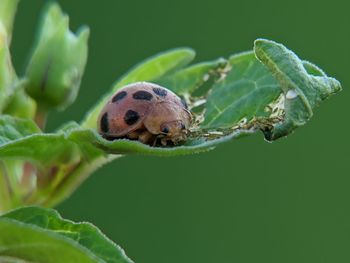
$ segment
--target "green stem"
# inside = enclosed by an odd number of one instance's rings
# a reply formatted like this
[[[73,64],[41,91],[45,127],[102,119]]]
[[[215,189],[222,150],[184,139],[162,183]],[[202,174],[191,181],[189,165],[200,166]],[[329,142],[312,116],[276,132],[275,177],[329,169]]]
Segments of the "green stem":
[[[18,161],[10,160],[5,161],[0,161],[0,212],[4,212],[19,206],[22,204],[21,197],[18,180],[17,179],[16,168],[18,165]]]
[[[2,160],[0,162],[0,208],[0,213],[5,211],[9,209],[11,201],[12,191],[10,184],[6,167]]]
[[[53,190],[51,194],[45,201],[42,205],[46,207],[53,207],[61,202],[74,192],[74,190],[80,186],[82,182],[83,182],[96,170],[100,167],[109,162],[117,158],[122,157],[122,155],[110,155],[107,157],[100,157],[95,159],[88,162],[82,162],[76,167],[74,171],[65,177],[57,187],[57,188]]]
[[[48,114],[48,110],[45,108],[38,105],[38,106],[34,119],[39,128],[43,131],[44,131],[46,125]]]

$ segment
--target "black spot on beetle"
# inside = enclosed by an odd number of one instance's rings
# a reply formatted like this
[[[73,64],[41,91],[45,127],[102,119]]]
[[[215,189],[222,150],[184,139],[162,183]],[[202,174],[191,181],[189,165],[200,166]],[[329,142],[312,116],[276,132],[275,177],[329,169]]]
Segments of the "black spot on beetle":
[[[133,125],[134,124],[139,120],[140,116],[138,113],[138,112],[132,110],[128,110],[125,115],[124,118],[125,123],[129,125]]]
[[[158,96],[165,97],[167,94],[167,90],[166,90],[162,88],[153,88],[154,93],[158,95]]]
[[[150,101],[153,97],[154,96],[150,93],[146,91],[141,90],[139,91],[138,91],[133,94],[133,98],[137,100],[146,100]]]
[[[184,109],[188,109],[188,106],[185,100],[183,99],[181,99],[181,101],[182,105],[186,108]]]
[[[127,92],[126,91],[122,91],[118,93],[112,98],[112,102],[114,103],[119,101],[123,99],[127,96]]]
[[[102,132],[107,133],[108,133],[109,129],[108,113],[107,112],[103,114],[100,121],[100,127]]]

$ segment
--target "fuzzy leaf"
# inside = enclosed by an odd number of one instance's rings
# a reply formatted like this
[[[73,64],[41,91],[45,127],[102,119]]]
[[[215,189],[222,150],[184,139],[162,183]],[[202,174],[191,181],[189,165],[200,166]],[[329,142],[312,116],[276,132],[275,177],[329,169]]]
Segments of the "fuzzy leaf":
[[[22,260],[26,262],[82,262],[131,263],[132,261],[125,255],[124,251],[105,236],[96,227],[89,223],[76,223],[64,219],[54,210],[35,207],[25,207],[10,212],[0,217],[0,260],[7,257],[16,260]]]
[[[30,120],[26,119],[15,118],[10,116],[5,115],[1,115],[3,116],[0,116],[0,146],[5,143],[10,141],[14,141],[30,135],[35,133],[39,133],[41,132],[39,128]]]
[[[272,41],[263,39],[259,39],[255,41],[254,49],[258,59],[264,63],[278,81],[281,89],[283,92],[285,100],[284,107],[286,114],[283,122],[276,124],[271,128],[265,131],[265,135],[268,140],[273,140],[288,134],[298,127],[303,125],[312,117],[314,110],[320,103],[331,95],[341,91],[341,84],[335,79],[327,76],[319,69],[310,63],[304,63],[291,51],[282,45]]]
[[[251,52],[233,56],[228,60],[232,69],[225,79],[217,83],[212,89],[212,93],[208,95],[204,120],[200,125],[204,128],[229,128],[238,124],[238,122],[244,119],[248,121],[258,117],[267,117],[270,113],[267,109],[267,105],[276,100],[280,94],[280,90],[277,82],[263,65],[254,57],[254,53]]]
[[[185,97],[193,93],[201,87],[204,83],[208,81],[211,77],[214,78],[219,76],[221,70],[224,70],[227,65],[227,60],[221,58],[214,61],[204,62],[187,67],[183,69],[179,70],[173,74],[162,77],[155,80],[156,83],[165,87],[167,87],[173,91],[178,95]]]
[[[36,126],[32,120],[16,118],[2,114],[0,117],[0,158],[11,158],[27,160],[42,166],[47,166],[47,165],[59,162],[66,162],[70,159],[71,155],[70,153],[74,153],[74,147],[77,147],[72,143],[65,139],[65,134],[63,133],[49,134],[41,133],[40,129]]]

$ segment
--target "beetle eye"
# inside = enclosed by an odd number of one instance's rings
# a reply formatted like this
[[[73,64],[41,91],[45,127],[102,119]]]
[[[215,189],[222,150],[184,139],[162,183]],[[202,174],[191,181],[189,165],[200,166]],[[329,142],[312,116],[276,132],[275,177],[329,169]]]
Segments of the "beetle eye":
[[[185,126],[182,122],[181,124],[181,129],[184,130],[187,128]]]
[[[162,134],[163,133],[167,134],[169,131],[170,130],[166,127],[165,126],[162,130]]]

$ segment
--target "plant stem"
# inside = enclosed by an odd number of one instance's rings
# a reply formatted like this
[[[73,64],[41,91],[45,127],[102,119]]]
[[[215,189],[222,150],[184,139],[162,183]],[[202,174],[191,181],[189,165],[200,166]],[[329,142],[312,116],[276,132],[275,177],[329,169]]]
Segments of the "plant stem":
[[[47,109],[42,107],[39,104],[34,118],[34,119],[39,128],[40,128],[43,132],[45,128],[48,115],[48,111]]]
[[[11,205],[12,189],[10,185],[10,184],[6,167],[2,160],[1,162],[0,160],[0,199],[1,197],[0,204],[0,213],[9,209]]]
[[[96,170],[103,165],[109,162],[118,158],[122,157],[124,155],[110,155],[107,157],[100,157],[95,159],[88,162],[83,162],[77,166],[75,170],[65,178],[67,180],[62,181],[47,199],[42,205],[46,207],[52,207],[56,205],[61,202],[74,192],[74,190],[80,186],[82,182],[83,182]]]

